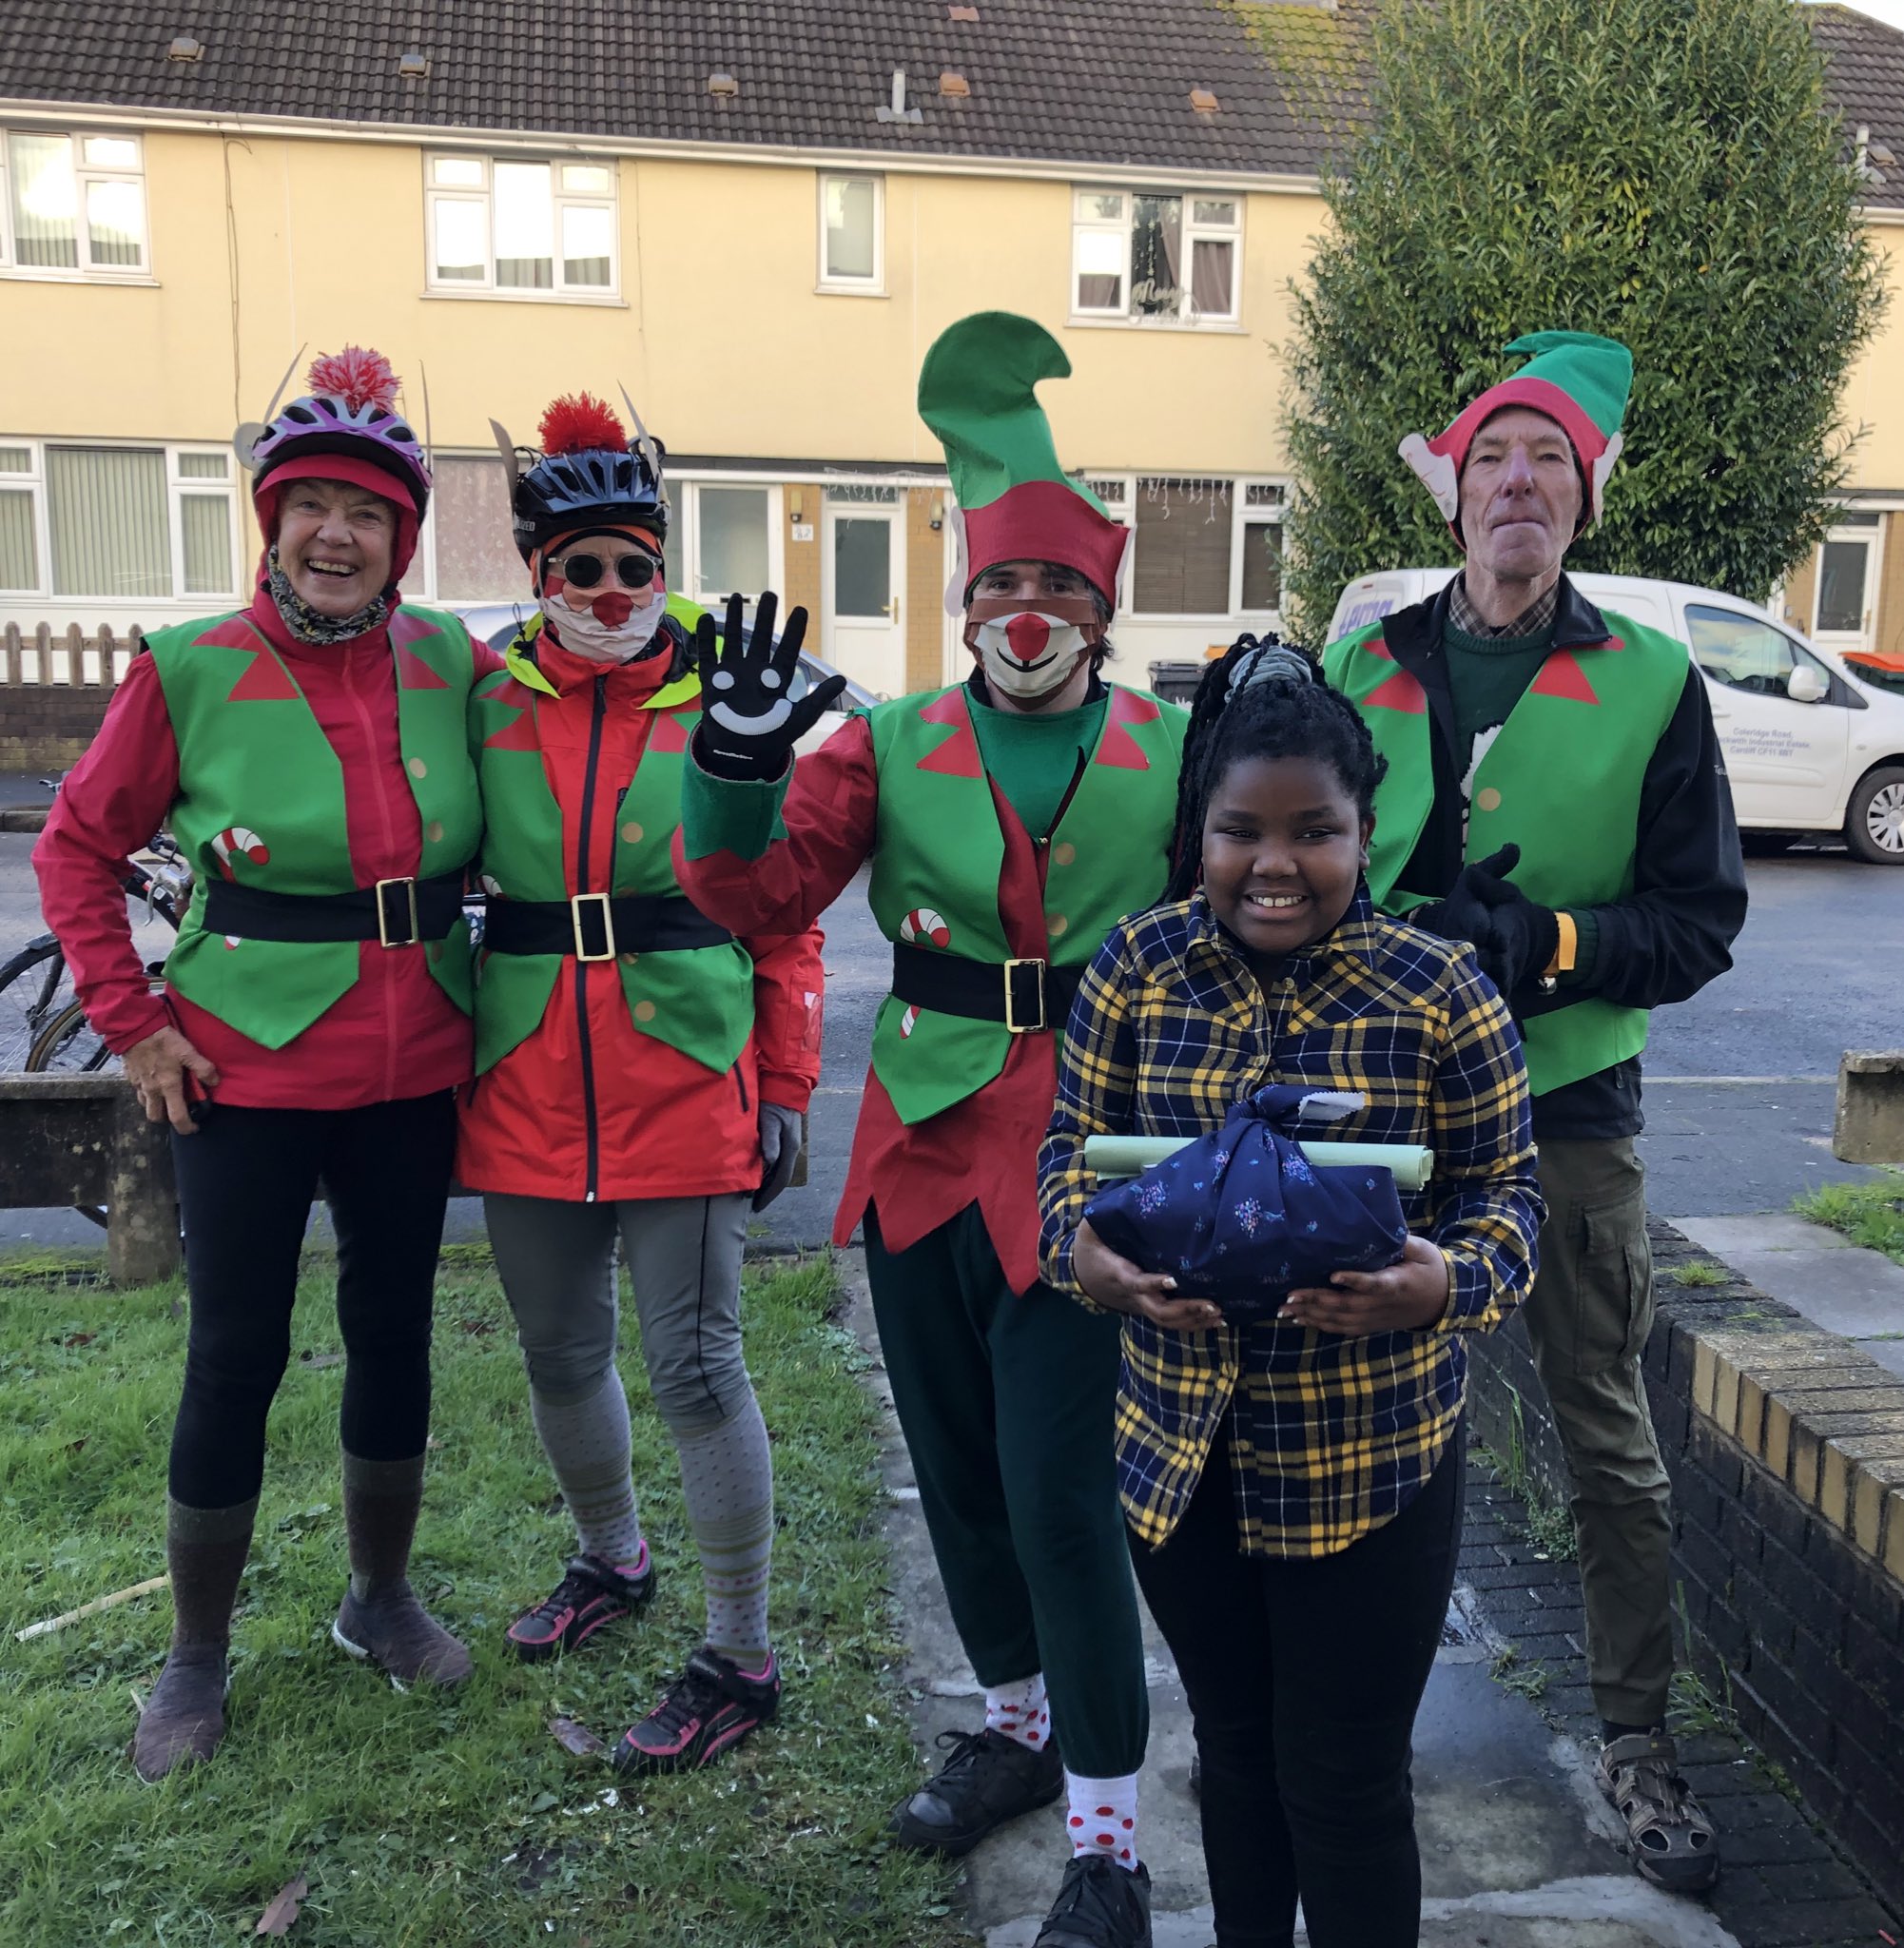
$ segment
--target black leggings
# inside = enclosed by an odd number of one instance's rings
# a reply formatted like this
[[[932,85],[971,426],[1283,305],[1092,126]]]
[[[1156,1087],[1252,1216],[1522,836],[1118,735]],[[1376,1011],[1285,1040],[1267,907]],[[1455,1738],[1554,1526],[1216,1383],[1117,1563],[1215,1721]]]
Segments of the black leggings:
[[[327,1190],[338,1243],[337,1315],[347,1356],[340,1411],[340,1443],[349,1453],[372,1460],[401,1460],[423,1452],[429,1425],[431,1299],[454,1157],[455,1098],[447,1092],[339,1111],[213,1107],[197,1133],[173,1139],[191,1310],[185,1384],[172,1441],[168,1486],[175,1501],[202,1510],[233,1507],[258,1494],[262,1477],[267,1412],[287,1364],[300,1255],[320,1176]]]
[[[1461,1532],[1464,1441],[1459,1432],[1416,1499],[1393,1520],[1336,1554],[1319,1558],[1271,1558],[1239,1554],[1226,1439],[1220,1437],[1181,1525],[1158,1550],[1131,1538],[1137,1572],[1149,1607],[1172,1650],[1191,1705],[1201,1765],[1201,1824],[1219,1948],[1292,1948],[1298,1894],[1312,1948],[1415,1948],[1422,1895],[1410,1775],[1412,1727],[1444,1626]]]

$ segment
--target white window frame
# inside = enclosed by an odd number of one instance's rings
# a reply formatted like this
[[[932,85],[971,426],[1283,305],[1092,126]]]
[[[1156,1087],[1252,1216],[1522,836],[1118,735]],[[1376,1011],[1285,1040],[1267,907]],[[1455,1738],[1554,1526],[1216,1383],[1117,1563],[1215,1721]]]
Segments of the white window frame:
[[[0,604],[29,600],[93,603],[124,608],[143,602],[191,604],[242,596],[246,578],[238,481],[238,465],[230,448],[212,442],[174,442],[104,439],[83,437],[42,438],[0,433],[0,447],[25,448],[29,455],[29,472],[0,474],[0,488],[28,491],[32,503],[36,586],[23,590],[0,590]],[[108,593],[54,594],[47,449],[68,446],[164,453],[165,460],[168,559],[172,585],[169,595],[127,598]],[[184,537],[181,500],[185,495],[221,496],[225,499],[232,584],[226,590],[187,592],[185,587]],[[227,470],[223,478],[183,476],[180,463],[183,456],[213,453],[224,458]]]
[[[1070,322],[1137,329],[1240,329],[1245,241],[1245,197],[1242,191],[1200,190],[1185,186],[1162,185],[1134,188],[1116,185],[1078,185],[1073,190]],[[1175,315],[1133,316],[1131,312],[1132,240],[1136,197],[1140,194],[1179,198],[1182,203],[1182,286]],[[1120,237],[1120,280],[1122,302],[1114,307],[1084,306],[1079,301],[1079,238],[1085,234]],[[1230,242],[1234,246],[1229,309],[1222,312],[1197,312],[1193,302],[1195,244],[1198,242]],[[1196,201],[1233,203],[1236,213],[1234,224],[1198,224],[1193,217]],[[1116,221],[1087,212],[1086,199],[1119,198],[1122,216]]]
[[[670,585],[721,618],[729,589],[704,591],[701,585],[701,495],[702,489],[730,489],[765,492],[767,531],[767,589],[779,590],[785,587],[785,520],[782,485],[754,477],[718,475],[685,479],[670,476],[670,486],[680,519],[677,535],[670,538]]]
[[[1230,599],[1232,615],[1267,617],[1273,626],[1280,626],[1281,608],[1245,610],[1243,602],[1246,529],[1252,525],[1282,525],[1286,522],[1291,481],[1277,477],[1239,477],[1233,483],[1233,524]],[[1248,505],[1251,489],[1279,489],[1281,498],[1272,504],[1252,507]],[[1283,567],[1287,570],[1286,553]]]
[[[432,297],[458,297],[538,302],[621,302],[621,242],[619,221],[620,166],[614,157],[583,155],[521,156],[437,149],[423,152],[425,288]],[[538,164],[551,169],[552,284],[548,289],[499,285],[495,279],[494,166],[495,162]],[[609,284],[568,284],[563,276],[562,216],[570,206],[605,210],[609,214],[612,243]],[[439,277],[437,260],[437,210],[442,204],[474,206],[481,211],[483,239],[482,278],[475,280]],[[607,169],[611,186],[606,196],[563,191],[559,172],[564,166]],[[437,162],[477,163],[482,172],[482,186],[437,186],[434,176]]]
[[[152,282],[148,203],[142,137],[125,130],[105,128],[46,128],[0,125],[0,276],[47,282]],[[15,134],[65,139],[68,144],[75,185],[75,221],[76,266],[22,265],[18,263],[11,206],[10,142]],[[93,183],[128,183],[139,188],[139,263],[135,265],[95,264],[91,259],[91,243],[87,214],[87,189]],[[90,136],[131,143],[137,159],[133,166],[122,169],[86,165],[83,144]]]
[[[859,171],[821,171],[816,174],[816,227],[817,290],[824,294],[872,297],[885,297],[885,263],[884,244],[885,224],[884,175]],[[845,276],[830,272],[827,263],[826,189],[830,182],[869,182],[873,188],[873,271],[870,277]]]

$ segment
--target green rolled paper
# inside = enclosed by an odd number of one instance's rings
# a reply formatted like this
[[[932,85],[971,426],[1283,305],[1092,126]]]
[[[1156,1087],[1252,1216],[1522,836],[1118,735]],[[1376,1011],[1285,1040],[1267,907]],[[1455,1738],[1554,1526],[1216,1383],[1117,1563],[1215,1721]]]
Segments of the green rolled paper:
[[[1302,1149],[1311,1163],[1322,1168],[1375,1166],[1389,1169],[1399,1189],[1420,1190],[1432,1176],[1433,1153],[1429,1148],[1412,1145],[1302,1140]],[[1196,1139],[1098,1136],[1085,1140],[1084,1162],[1102,1181],[1131,1177],[1172,1155]]]

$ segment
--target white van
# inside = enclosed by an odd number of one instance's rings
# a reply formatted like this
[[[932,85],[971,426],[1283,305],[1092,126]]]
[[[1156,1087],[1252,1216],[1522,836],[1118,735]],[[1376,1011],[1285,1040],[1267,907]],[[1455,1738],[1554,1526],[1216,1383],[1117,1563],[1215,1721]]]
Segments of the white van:
[[[1841,833],[1853,855],[1870,863],[1904,866],[1904,695],[1782,625],[1763,610],[1730,594],[1671,581],[1583,573],[1569,577],[1590,602],[1673,636],[1686,646],[1703,675],[1729,773],[1739,825],[1765,850],[1788,834]],[[1454,577],[1454,568],[1397,570],[1362,577],[1344,588],[1329,628],[1331,643],[1392,612],[1427,599]]]

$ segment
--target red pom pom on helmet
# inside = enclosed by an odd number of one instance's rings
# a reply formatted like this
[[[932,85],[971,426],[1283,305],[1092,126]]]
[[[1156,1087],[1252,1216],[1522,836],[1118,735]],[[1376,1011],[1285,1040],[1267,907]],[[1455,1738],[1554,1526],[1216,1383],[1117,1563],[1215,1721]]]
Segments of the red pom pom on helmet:
[[[627,452],[627,434],[617,416],[607,404],[586,393],[557,398],[546,408],[538,426],[543,454],[551,457],[582,452],[598,451]]]
[[[312,393],[340,399],[350,410],[357,411],[371,403],[392,411],[398,389],[398,380],[386,357],[375,350],[347,345],[337,355],[321,356],[312,362],[306,379]]]

